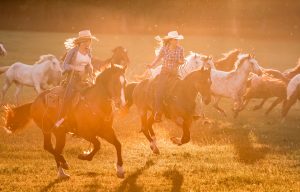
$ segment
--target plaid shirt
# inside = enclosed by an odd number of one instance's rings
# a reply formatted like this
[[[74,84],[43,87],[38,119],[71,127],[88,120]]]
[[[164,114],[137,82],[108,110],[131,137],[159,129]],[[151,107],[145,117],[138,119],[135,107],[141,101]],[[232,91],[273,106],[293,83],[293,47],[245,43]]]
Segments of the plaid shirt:
[[[159,55],[162,56],[163,60],[162,68],[162,72],[176,72],[177,74],[177,70],[179,65],[179,61],[184,61],[183,51],[184,51],[183,47],[179,46],[178,46],[173,50],[172,50],[167,47],[163,47],[160,52]]]

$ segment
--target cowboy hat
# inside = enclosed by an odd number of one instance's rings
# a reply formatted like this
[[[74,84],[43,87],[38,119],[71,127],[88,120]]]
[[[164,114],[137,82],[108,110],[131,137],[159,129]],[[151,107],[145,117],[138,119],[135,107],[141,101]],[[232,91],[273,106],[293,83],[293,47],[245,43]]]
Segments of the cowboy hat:
[[[94,36],[91,34],[90,30],[82,30],[84,31],[80,31],[78,34],[78,37],[74,39],[76,40],[74,41],[80,41],[82,39],[92,39],[98,41],[98,39]]]
[[[179,35],[177,31],[172,31],[168,33],[167,36],[166,36],[161,39],[175,39],[180,40],[184,39],[183,35]]]
[[[78,33],[78,37],[77,37],[66,39],[66,41],[64,42],[66,49],[70,49],[74,47],[75,45],[76,44],[84,41],[88,39],[99,41],[96,37],[91,34],[90,30],[83,30]]]

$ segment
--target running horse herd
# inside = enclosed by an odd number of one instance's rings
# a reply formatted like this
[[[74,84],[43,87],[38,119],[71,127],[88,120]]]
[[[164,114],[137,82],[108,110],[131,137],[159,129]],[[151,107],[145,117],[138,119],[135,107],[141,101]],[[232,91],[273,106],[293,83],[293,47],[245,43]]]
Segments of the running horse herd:
[[[160,153],[157,145],[154,131],[152,127],[154,123],[153,114],[154,90],[159,83],[155,77],[160,73],[161,67],[147,70],[148,77],[140,77],[141,82],[126,82],[125,73],[129,60],[126,49],[118,47],[113,50],[113,56],[107,60],[93,59],[92,64],[97,71],[97,76],[91,80],[91,84],[86,90],[82,91],[74,103],[74,109],[72,113],[72,120],[59,128],[54,127],[60,105],[59,99],[63,96],[64,88],[58,85],[63,76],[60,61],[54,55],[44,55],[33,65],[27,65],[19,62],[9,66],[0,67],[0,71],[4,76],[4,86],[1,93],[1,100],[2,104],[6,91],[13,82],[17,87],[15,97],[18,105],[20,101],[18,97],[23,86],[33,86],[39,96],[32,102],[15,107],[8,105],[3,105],[5,109],[5,129],[9,132],[14,132],[23,128],[32,119],[43,132],[44,140],[44,149],[53,155],[57,165],[59,178],[66,178],[70,176],[64,172],[70,167],[62,154],[65,143],[67,133],[72,133],[92,143],[93,149],[78,155],[78,159],[91,161],[100,148],[100,143],[97,137],[102,138],[115,146],[117,154],[116,170],[118,177],[123,178],[125,173],[123,169],[123,163],[121,149],[121,144],[115,134],[113,127],[114,114],[117,110],[121,112],[128,111],[131,106],[135,104],[138,110],[141,121],[141,130],[148,140],[152,151],[156,154]],[[179,67],[179,78],[175,82],[171,82],[164,100],[164,115],[182,128],[182,138],[171,138],[172,142],[178,146],[190,141],[190,127],[195,118],[195,109],[204,104],[209,104],[212,99],[213,107],[226,117],[226,112],[218,105],[221,98],[225,97],[233,99],[233,114],[235,118],[245,108],[251,99],[255,98],[262,99],[261,103],[253,108],[255,110],[260,109],[269,98],[276,97],[276,99],[268,109],[266,115],[277,105],[282,103],[282,118],[284,119],[292,105],[300,98],[300,61],[296,67],[283,72],[272,69],[266,69],[260,66],[253,55],[243,53],[236,49],[229,52],[221,59],[214,61],[212,57],[192,52],[185,58],[185,63]],[[7,53],[2,44],[0,44],[0,55],[4,57]],[[58,103],[50,100],[52,95],[57,96]],[[56,140],[54,148],[51,140],[53,134]]]

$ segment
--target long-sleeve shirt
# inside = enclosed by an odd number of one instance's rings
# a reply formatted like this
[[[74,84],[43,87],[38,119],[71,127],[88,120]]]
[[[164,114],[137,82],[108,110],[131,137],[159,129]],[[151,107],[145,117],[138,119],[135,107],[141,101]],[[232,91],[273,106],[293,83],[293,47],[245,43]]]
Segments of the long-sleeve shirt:
[[[163,47],[160,51],[159,56],[160,57],[163,59],[162,68],[162,72],[175,72],[177,73],[178,66],[180,65],[179,61],[184,61],[184,51],[183,47],[179,46],[178,45],[175,49],[171,49],[167,47]]]

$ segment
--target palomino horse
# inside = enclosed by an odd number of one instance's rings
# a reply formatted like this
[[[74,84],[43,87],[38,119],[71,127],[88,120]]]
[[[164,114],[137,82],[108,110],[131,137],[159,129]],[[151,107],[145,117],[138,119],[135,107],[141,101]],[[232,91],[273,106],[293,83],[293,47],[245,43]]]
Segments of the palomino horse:
[[[54,85],[58,85],[61,79],[62,71],[59,60],[53,55],[42,55],[38,61],[33,65],[29,65],[18,62],[10,66],[1,67],[0,69],[1,73],[5,73],[4,85],[2,89],[1,96],[1,102],[2,104],[6,93],[9,88],[13,83],[16,85],[15,98],[17,105],[19,104],[19,96],[21,92],[23,86],[27,86],[34,87],[37,94],[41,93],[42,89],[47,89],[50,83]]]
[[[282,111],[282,121],[285,121],[286,116],[288,113],[291,107],[295,104],[297,100],[300,100],[300,73],[292,78],[288,84],[287,89],[286,88],[287,94],[286,101],[284,101]]]
[[[241,52],[241,51],[237,49],[233,49],[227,53],[223,53],[223,55],[224,57],[214,62],[216,69],[223,71],[230,71],[234,68],[234,64],[238,58],[238,57]]]
[[[263,78],[258,78],[254,76],[252,76],[256,78],[250,78],[249,81],[250,86],[249,87],[246,95],[245,96],[246,101],[245,105],[247,105],[250,99],[253,98],[263,98],[263,99],[260,104],[254,107],[255,110],[262,108],[264,104],[267,100],[268,99],[272,97],[277,97],[277,99],[272,103],[270,107],[266,112],[266,114],[270,113],[273,108],[280,103],[286,99],[286,89],[287,85],[291,79],[295,76],[300,73],[300,59],[297,64],[294,68],[290,69],[289,69],[282,73],[280,71],[272,69],[265,69],[261,67],[261,68],[263,72]]]
[[[236,116],[239,110],[241,110],[243,105],[242,98],[245,93],[247,84],[247,80],[250,73],[251,72],[261,75],[262,72],[258,63],[254,57],[249,54],[241,54],[235,64],[235,69],[229,72],[227,72],[216,70],[212,70],[211,73],[212,84],[211,89],[212,93],[215,97],[214,98],[214,102],[213,106],[221,113],[226,116],[225,111],[218,106],[219,100],[220,102],[221,97],[225,97],[233,99],[234,104],[233,109],[235,113],[234,115]]]
[[[3,44],[1,42],[0,45],[0,56],[4,56],[8,54],[7,53],[6,49],[5,49]]]
[[[286,95],[287,83],[281,79],[274,78],[264,74],[265,75],[261,76],[253,75],[253,76],[250,81],[251,81],[250,88],[248,88],[245,95],[244,96],[244,102],[245,102],[243,107],[245,107],[249,102],[252,98],[262,98],[263,100],[260,104],[255,106],[252,110],[256,110],[260,109],[267,100],[268,99],[272,97],[276,97],[277,98],[271,105],[265,113],[265,115],[268,115],[274,107],[275,107],[280,103],[286,99]]]
[[[199,91],[202,95],[204,101],[207,105],[210,101],[210,87],[211,83],[210,74],[210,68],[206,69],[202,68],[201,70],[198,70],[191,73],[182,80],[178,79],[171,83],[170,82],[170,87],[166,94],[165,100],[164,113],[166,117],[172,120],[176,123],[182,128],[183,132],[181,139],[173,137],[171,139],[174,144],[181,145],[189,142],[190,138],[190,128],[193,118],[195,107],[195,100]],[[139,111],[141,119],[142,127],[142,131],[150,143],[150,147],[154,153],[158,154],[159,150],[156,144],[155,134],[152,128],[154,121],[153,109],[154,95],[155,90],[158,83],[156,78],[152,80],[148,79],[143,81],[136,86],[133,92],[133,100]],[[150,117],[148,117],[148,111],[150,111]]]
[[[112,64],[117,64],[127,68],[130,62],[128,55],[128,53],[126,49],[121,46],[118,46],[112,50],[113,54],[112,57],[109,58],[105,60],[100,60],[99,58],[95,57],[92,58],[92,64],[95,70],[96,69],[97,71],[101,71],[106,68]]]
[[[16,108],[8,108],[6,118],[6,127],[8,131],[13,132],[24,127],[28,121],[32,118],[38,127],[42,129],[44,137],[44,149],[53,155],[57,164],[59,178],[66,178],[70,176],[64,173],[64,169],[70,168],[62,154],[63,149],[65,145],[66,133],[71,132],[91,142],[94,146],[91,152],[79,155],[79,158],[83,160],[92,160],[93,157],[100,148],[100,143],[96,137],[100,137],[106,140],[115,146],[117,153],[117,161],[116,165],[117,171],[117,176],[122,178],[124,177],[123,164],[121,152],[121,145],[112,127],[113,120],[112,105],[114,101],[118,105],[124,105],[125,103],[124,93],[125,81],[124,75],[125,69],[116,66],[105,70],[97,77],[95,85],[85,90],[81,97],[77,102],[76,106],[69,115],[62,127],[54,128],[60,106],[59,98],[56,106],[47,101],[51,94],[57,95],[57,93],[64,93],[63,90],[59,92],[57,91],[62,87],[57,87],[53,89],[45,91],[38,96],[32,103],[26,104]],[[51,135],[54,134],[56,141],[56,145],[54,149],[51,140]]]

